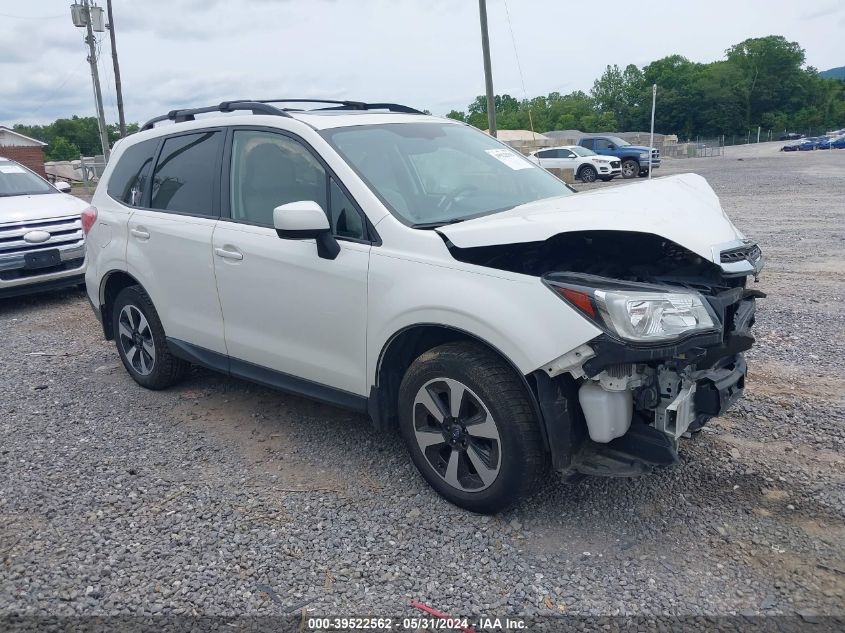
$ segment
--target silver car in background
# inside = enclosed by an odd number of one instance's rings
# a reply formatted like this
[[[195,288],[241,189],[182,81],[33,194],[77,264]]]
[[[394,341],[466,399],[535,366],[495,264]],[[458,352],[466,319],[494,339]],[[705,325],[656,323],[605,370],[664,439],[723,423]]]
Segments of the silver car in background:
[[[87,203],[67,193],[70,189],[69,183],[61,182],[54,186],[32,171],[15,161],[0,157],[0,298],[75,285],[83,284],[86,264],[85,241],[83,228],[87,216],[92,222],[95,214]]]

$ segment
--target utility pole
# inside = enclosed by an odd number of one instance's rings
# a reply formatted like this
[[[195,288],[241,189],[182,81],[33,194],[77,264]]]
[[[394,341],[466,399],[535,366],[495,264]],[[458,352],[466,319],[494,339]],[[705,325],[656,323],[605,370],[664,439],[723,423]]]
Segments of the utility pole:
[[[650,128],[649,158],[649,162],[648,179],[651,179],[653,170],[652,167],[653,145],[654,133],[655,111],[656,107],[656,99],[657,85],[653,83],[652,96],[651,127]]]
[[[115,85],[119,123],[120,137],[123,138],[126,134],[126,129],[123,103],[122,88],[118,58],[116,47],[116,39],[114,22],[112,8],[112,0],[107,0],[107,11],[108,23],[107,27],[109,30],[113,65],[115,80]]]
[[[490,136],[497,137],[495,106],[495,99],[493,88],[491,65],[487,19],[486,0],[479,0],[479,5],[483,58],[487,101],[488,127]]]
[[[88,61],[90,65],[96,105],[99,132],[104,159],[107,162],[110,154],[108,136],[104,113],[98,69],[97,65],[96,46],[92,16],[91,0],[81,0],[81,4],[70,5],[74,25],[78,27],[84,26],[86,30],[85,41],[89,48]],[[104,30],[102,23],[102,8],[94,7],[98,18],[96,31],[100,32]]]

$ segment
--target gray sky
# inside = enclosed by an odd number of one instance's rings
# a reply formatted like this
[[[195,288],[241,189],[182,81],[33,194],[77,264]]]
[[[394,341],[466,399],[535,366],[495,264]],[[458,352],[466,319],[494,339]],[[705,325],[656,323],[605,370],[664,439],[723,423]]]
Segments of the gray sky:
[[[443,115],[452,108],[463,109],[484,90],[477,0],[113,0],[127,120],[139,122],[177,107],[205,105],[233,98],[313,97],[400,102]],[[722,58],[725,48],[749,37],[781,34],[805,47],[809,64],[821,69],[845,65],[845,3],[841,0],[641,0],[633,3],[562,0],[508,0],[507,4],[528,96],[589,89],[607,64],[643,64],[676,52],[700,63]],[[82,32],[71,24],[68,0],[0,0],[0,124],[49,122],[59,117],[94,115],[93,94]],[[488,0],[495,92],[524,97],[503,0]],[[103,34],[100,68],[108,122],[117,120],[108,33]]]

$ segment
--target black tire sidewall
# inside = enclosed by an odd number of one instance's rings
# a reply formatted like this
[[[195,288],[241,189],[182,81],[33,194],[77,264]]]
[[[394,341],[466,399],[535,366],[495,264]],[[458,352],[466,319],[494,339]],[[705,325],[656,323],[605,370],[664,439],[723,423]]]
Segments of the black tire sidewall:
[[[582,181],[586,183],[595,182],[598,176],[597,170],[591,166],[587,165],[587,166],[582,167],[579,173],[579,177]],[[592,177],[588,179],[585,178],[585,174],[592,174]]]
[[[164,332],[157,314],[150,299],[140,288],[135,286],[123,289],[115,300],[112,315],[113,330],[116,344],[121,361],[129,374],[140,385],[150,389],[159,389],[165,378],[163,370],[164,366],[163,360],[167,350]],[[146,375],[140,374],[132,365],[127,358],[120,340],[119,327],[119,319],[121,310],[128,305],[132,305],[142,313],[150,327],[156,355],[153,371]]]
[[[410,368],[402,382],[399,394],[399,424],[401,433],[416,467],[429,484],[442,496],[459,507],[478,513],[491,514],[507,508],[521,497],[527,479],[533,477],[526,466],[526,457],[532,447],[527,444],[540,442],[539,427],[535,424],[536,436],[525,437],[517,425],[507,423],[515,415],[525,415],[525,406],[529,406],[523,393],[517,402],[511,395],[504,396],[486,380],[482,371],[458,361],[452,354],[428,359],[425,353]],[[471,389],[487,408],[495,421],[500,437],[500,449],[501,463],[498,477],[488,488],[476,493],[460,491],[447,484],[434,470],[427,461],[414,436],[413,403],[419,389],[428,382],[437,378],[451,378],[459,381]]]
[[[637,177],[640,169],[638,162],[632,159],[627,159],[622,161],[622,178],[629,179]],[[625,168],[626,164],[634,163],[636,165],[636,169],[630,175],[626,175]]]

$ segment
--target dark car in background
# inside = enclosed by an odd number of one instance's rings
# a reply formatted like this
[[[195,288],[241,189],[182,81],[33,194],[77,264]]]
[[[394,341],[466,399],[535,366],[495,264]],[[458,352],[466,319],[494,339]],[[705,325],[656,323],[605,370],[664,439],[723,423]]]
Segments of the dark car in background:
[[[804,135],[798,133],[792,132],[782,134],[779,138],[780,141],[793,140],[797,140],[803,138]]]
[[[797,146],[799,151],[812,151],[818,149],[819,145],[820,139],[816,137],[810,137],[802,140]]]

